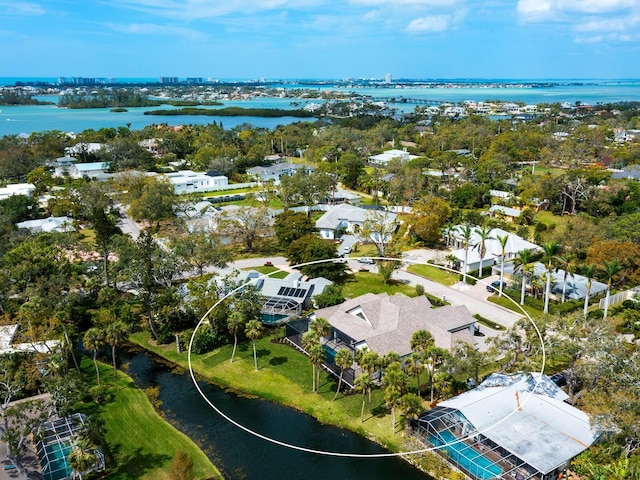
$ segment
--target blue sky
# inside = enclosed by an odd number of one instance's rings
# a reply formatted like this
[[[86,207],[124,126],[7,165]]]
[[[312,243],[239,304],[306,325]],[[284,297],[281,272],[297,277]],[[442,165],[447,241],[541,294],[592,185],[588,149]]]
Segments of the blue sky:
[[[198,76],[208,78],[382,78],[387,72],[398,78],[640,78],[640,0],[221,0],[58,0],[12,1],[0,0],[0,76],[74,76],[119,77]]]

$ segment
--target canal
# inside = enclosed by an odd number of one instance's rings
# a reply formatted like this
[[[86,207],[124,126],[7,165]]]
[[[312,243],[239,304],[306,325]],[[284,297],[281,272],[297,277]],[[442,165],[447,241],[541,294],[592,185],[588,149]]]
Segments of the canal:
[[[162,403],[161,408],[168,420],[198,444],[228,480],[277,479],[283,478],[313,480],[341,479],[348,480],[431,480],[428,476],[397,457],[364,459],[341,458],[300,452],[263,441],[233,426],[212,410],[200,396],[194,387],[188,373],[141,349],[133,348],[121,354],[128,365],[127,370],[140,388],[159,386],[159,399]],[[379,445],[349,431],[321,424],[311,417],[291,409],[256,398],[250,398],[233,393],[206,382],[200,382],[201,387],[211,402],[236,421],[267,436],[283,441],[313,449],[366,454],[386,452]]]

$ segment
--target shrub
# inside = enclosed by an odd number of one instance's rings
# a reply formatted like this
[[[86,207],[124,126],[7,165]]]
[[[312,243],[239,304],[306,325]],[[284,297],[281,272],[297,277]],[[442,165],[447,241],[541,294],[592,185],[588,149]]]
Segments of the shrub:
[[[424,295],[425,291],[424,286],[420,284],[416,284],[415,288],[417,297],[418,296],[420,296]]]
[[[210,329],[205,327],[199,329],[194,339],[192,347],[193,353],[198,354],[204,354],[209,352],[215,349],[217,345],[216,338],[214,334]]]

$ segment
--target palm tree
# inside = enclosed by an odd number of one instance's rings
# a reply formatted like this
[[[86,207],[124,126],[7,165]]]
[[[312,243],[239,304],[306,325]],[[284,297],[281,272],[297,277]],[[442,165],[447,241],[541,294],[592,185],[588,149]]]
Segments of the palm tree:
[[[258,320],[254,319],[247,322],[245,329],[245,333],[246,337],[252,341],[253,348],[253,352],[255,371],[258,371],[257,358],[256,346],[255,342],[261,336],[262,332],[262,323]]]
[[[438,347],[432,346],[426,353],[426,359],[425,363],[426,367],[430,374],[430,402],[433,403],[434,397],[434,381],[436,369],[444,362],[448,355],[447,351],[443,349]]]
[[[410,357],[406,358],[404,362],[404,369],[406,373],[410,376],[416,376],[417,386],[417,393],[420,397],[420,374],[425,368],[421,356],[417,353],[413,353]]]
[[[344,370],[351,367],[354,361],[352,352],[347,349],[340,349],[336,354],[334,360],[335,365],[340,368],[340,372],[338,385],[333,400],[334,402],[337,397],[342,383]]]
[[[482,278],[483,274],[484,258],[486,254],[486,242],[495,238],[490,236],[492,230],[488,227],[483,227],[474,231],[479,237],[479,242],[474,246],[478,251],[480,255],[480,265],[478,278]]]
[[[587,285],[584,306],[584,318],[587,319],[587,313],[589,304],[590,294],[593,279],[595,275],[596,271],[596,266],[592,264],[583,266],[582,273],[587,279]]]
[[[318,392],[319,388],[320,372],[320,367],[326,358],[326,354],[325,350],[319,342],[312,344],[308,350],[309,359],[312,364],[313,376],[313,393]]]
[[[564,303],[566,294],[567,278],[570,274],[572,277],[575,270],[574,259],[575,261],[575,256],[569,253],[560,255],[555,259],[558,261],[558,266],[556,272],[561,269],[564,271],[563,280],[563,284],[562,297],[561,302]]]
[[[230,361],[231,364],[233,362],[237,347],[238,336],[237,335],[239,330],[244,326],[245,322],[245,318],[242,312],[236,310],[230,314],[227,320],[227,327],[230,333],[232,333],[234,338],[234,344]]]
[[[311,352],[315,345],[319,345],[319,338],[316,332],[312,330],[309,330],[302,335],[301,343],[305,351],[308,356],[312,366],[312,391],[315,392],[316,390],[316,363],[312,361],[311,356]]]
[[[616,259],[609,261],[604,261],[604,268],[603,270],[607,278],[607,286],[604,312],[603,319],[607,318],[609,304],[610,298],[610,294],[612,281],[614,276],[624,269],[624,266]]]
[[[531,249],[525,249],[521,251],[520,250],[518,259],[516,261],[517,266],[519,266],[522,273],[522,277],[521,296],[520,305],[524,305],[525,294],[526,286],[531,268],[529,265],[531,263],[532,253]]]
[[[391,408],[392,432],[395,432],[395,410],[399,400],[406,391],[407,383],[407,376],[401,369],[399,363],[395,362],[387,366],[382,383],[384,390],[385,404]]]
[[[546,266],[546,283],[545,296],[544,309],[543,311],[546,315],[549,311],[549,304],[551,289],[551,276],[554,264],[555,261],[560,250],[560,246],[556,241],[551,241],[542,245],[545,255],[543,259]]]
[[[509,238],[508,234],[502,236],[500,235],[496,235],[496,239],[497,239],[500,245],[501,249],[501,265],[500,276],[499,297],[501,297],[503,288],[504,280],[504,267],[506,250],[506,246]]]
[[[97,378],[97,382],[99,386],[101,385],[99,367],[98,369],[97,357],[98,351],[102,349],[105,345],[104,338],[104,332],[100,329],[96,327],[92,327],[85,332],[83,339],[83,343],[85,347],[89,350],[93,351],[93,360],[96,372]]]
[[[320,339],[327,336],[330,332],[331,326],[327,320],[320,317],[316,317],[310,322],[309,330],[317,334],[317,337]]]
[[[423,410],[421,397],[412,393],[405,393],[399,400],[399,406],[401,413],[405,418],[408,426],[410,421],[416,417]]]
[[[82,479],[82,474],[86,472],[96,465],[97,458],[94,447],[86,437],[76,437],[75,442],[67,458],[69,464],[74,471],[74,478],[77,477]]]
[[[458,233],[462,236],[463,240],[463,244],[465,252],[465,257],[463,271],[463,283],[467,283],[468,259],[470,241],[473,231],[469,225],[462,226],[458,226],[457,229]]]
[[[112,360],[114,372],[114,377],[118,378],[117,377],[116,358],[116,347],[123,341],[127,338],[128,329],[126,324],[120,320],[116,322],[112,323],[106,328],[105,337],[105,342],[111,346]]]
[[[360,416],[361,424],[363,421],[364,410],[365,404],[365,400],[368,392],[370,399],[370,393],[374,385],[373,381],[368,373],[363,373],[356,378],[355,383],[356,390],[360,391],[362,394],[361,417]]]

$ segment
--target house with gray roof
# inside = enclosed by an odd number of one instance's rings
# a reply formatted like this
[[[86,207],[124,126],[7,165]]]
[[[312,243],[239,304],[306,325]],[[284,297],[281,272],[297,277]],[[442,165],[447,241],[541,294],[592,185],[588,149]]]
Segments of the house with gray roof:
[[[297,171],[302,170],[306,171],[308,173],[312,173],[316,170],[312,167],[307,165],[287,162],[282,162],[266,166],[258,166],[247,169],[246,173],[260,182],[267,182],[271,180],[276,184],[279,184],[281,177],[287,175],[294,175]]]
[[[411,354],[410,340],[416,330],[427,330],[432,334],[436,346],[451,351],[459,340],[475,346],[476,342],[474,336],[476,320],[465,306],[446,306],[432,309],[431,304],[425,296],[411,297],[398,293],[393,295],[369,293],[334,306],[318,310],[313,315],[326,319],[332,327],[328,340],[333,341],[338,348],[345,347],[354,350],[366,349],[377,353],[381,356],[394,351],[402,357]]]
[[[419,157],[416,155],[409,154],[406,149],[402,150],[396,149],[391,149],[377,155],[373,155],[368,157],[369,162],[380,165],[388,165],[394,158],[404,163],[405,162]]]
[[[640,180],[640,165],[631,165],[621,169],[617,170],[613,170],[613,173],[611,178],[616,179]]]
[[[599,433],[587,414],[567,403],[568,395],[546,376],[538,373],[520,373],[515,375],[492,374],[476,388],[440,403],[435,407],[419,416],[412,424],[413,433],[425,446],[434,447],[451,463],[473,480],[482,480],[492,478],[526,480],[554,480],[568,467],[570,460],[591,446],[599,438]]]
[[[356,234],[360,230],[367,219],[372,215],[371,210],[348,204],[331,205],[326,211],[316,222],[316,228],[318,229],[320,237],[327,239],[334,239],[339,238],[341,231],[352,234]],[[391,212],[386,212],[384,222],[389,225],[396,223],[397,215]]]

